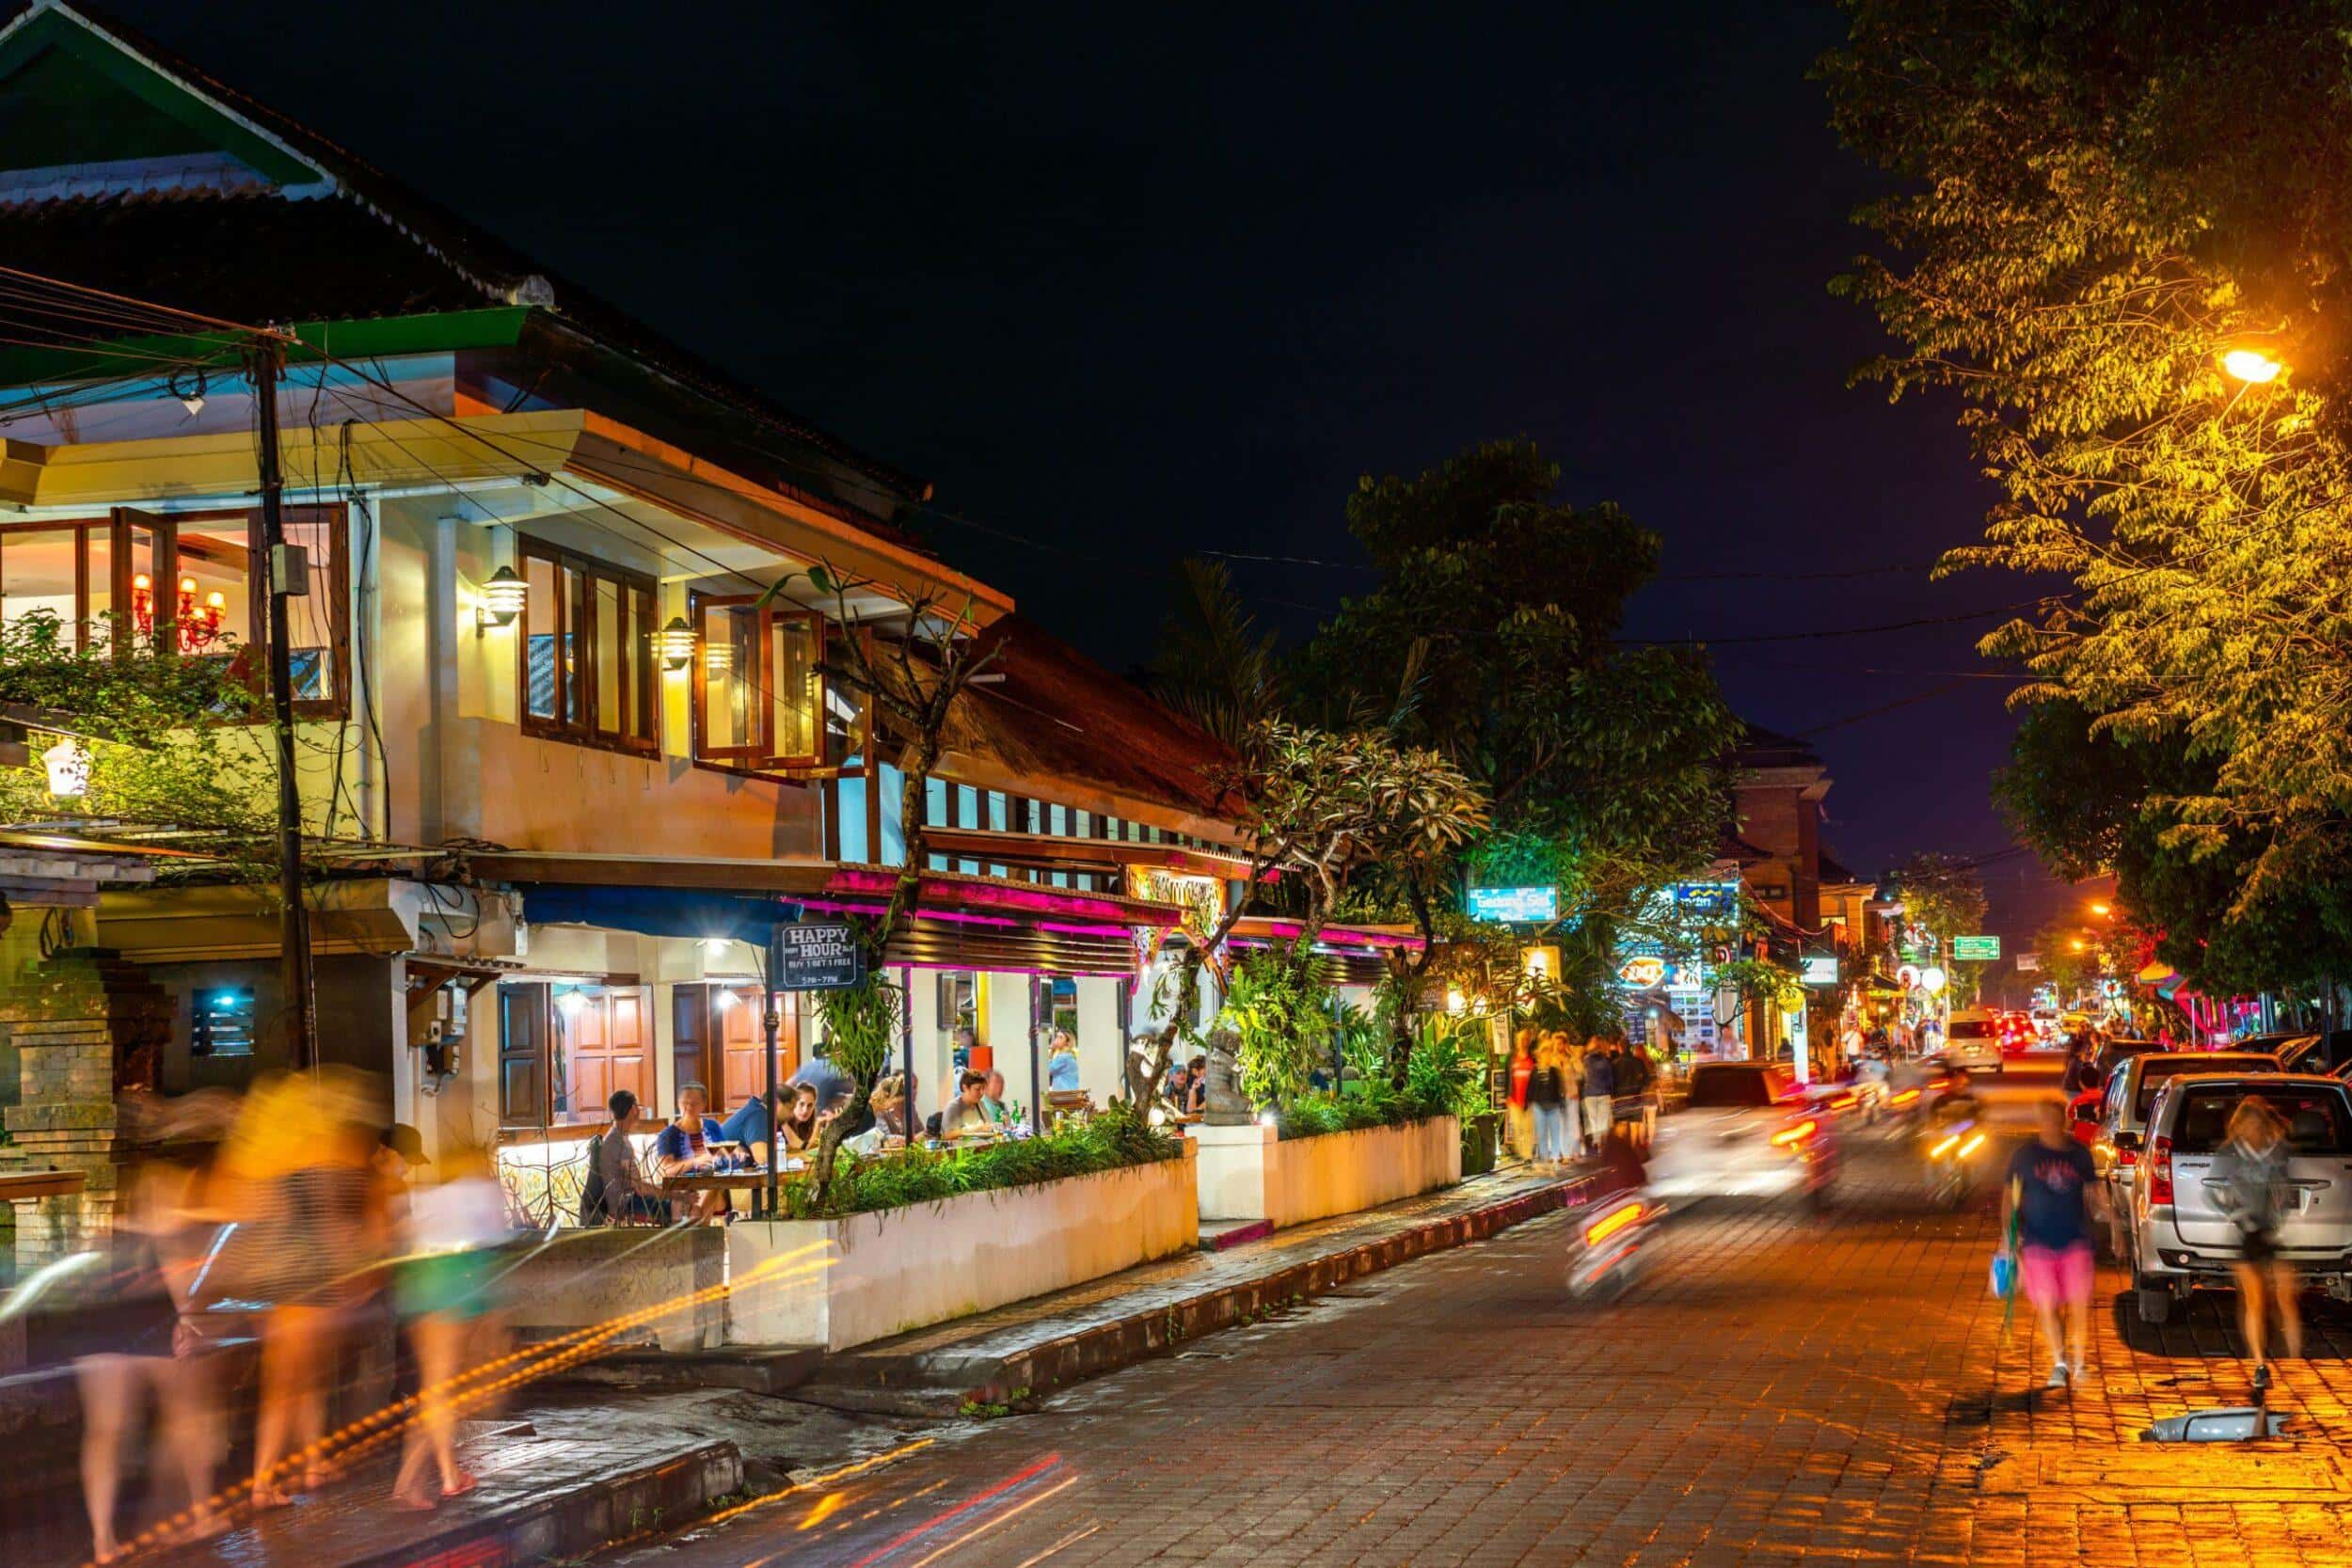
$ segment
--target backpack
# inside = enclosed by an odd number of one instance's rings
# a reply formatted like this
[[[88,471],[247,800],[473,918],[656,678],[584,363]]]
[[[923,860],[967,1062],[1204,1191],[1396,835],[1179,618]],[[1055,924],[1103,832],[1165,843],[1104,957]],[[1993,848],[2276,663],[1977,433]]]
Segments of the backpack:
[[[600,1226],[609,1223],[604,1175],[601,1168],[601,1147],[605,1133],[600,1133],[589,1140],[587,1147],[587,1170],[582,1181],[577,1220],[582,1227]]]

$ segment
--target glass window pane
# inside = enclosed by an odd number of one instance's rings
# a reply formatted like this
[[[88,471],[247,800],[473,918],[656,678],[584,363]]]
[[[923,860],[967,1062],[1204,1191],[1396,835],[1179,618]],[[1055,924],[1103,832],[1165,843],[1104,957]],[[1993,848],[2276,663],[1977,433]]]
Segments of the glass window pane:
[[[536,557],[526,557],[522,562],[528,594],[524,619],[527,631],[526,712],[530,717],[552,721],[559,717],[560,680],[557,655],[560,610],[556,588],[556,568],[552,562]]]
[[[182,524],[178,536],[181,612],[178,617],[178,641],[182,652],[199,655],[231,655],[250,642],[253,601],[249,582],[249,547],[246,528],[241,519]],[[135,601],[137,595],[137,579],[134,579]]]
[[[718,754],[739,753],[759,745],[757,706],[751,688],[759,672],[756,613],[747,605],[705,605],[700,611],[705,688],[702,743],[706,752]]]
[[[566,725],[587,728],[590,689],[582,665],[584,633],[588,613],[587,583],[583,575],[575,569],[559,563],[557,571],[564,620],[559,639],[559,661],[563,672],[562,716]]]
[[[816,623],[809,617],[775,617],[771,628],[772,665],[771,676],[775,716],[774,754],[780,758],[815,760],[820,753],[818,738],[820,717]]]
[[[294,696],[300,701],[332,701],[338,694],[339,679],[334,664],[339,606],[335,603],[333,564],[339,543],[340,511],[288,507],[283,514],[285,543],[304,548],[308,554],[307,594],[286,598]]]
[[[0,532],[0,616],[12,624],[26,615],[40,613],[54,617],[65,646],[75,645],[77,611],[75,568],[80,531],[62,529]]]
[[[654,652],[651,641],[660,624],[656,616],[654,594],[643,588],[631,588],[629,595],[630,611],[627,631],[629,663],[628,671],[630,693],[629,713],[626,733],[630,739],[651,742],[657,735],[656,703],[658,688]]]
[[[112,532],[110,524],[97,524],[80,531],[81,547],[87,558],[85,644],[94,650],[112,646],[115,631],[112,586]],[[135,570],[140,575],[149,575],[151,565],[143,557]],[[134,577],[134,604],[137,600]],[[138,622],[135,611],[134,626]]]
[[[620,585],[614,580],[599,577],[592,579],[595,619],[595,681],[596,727],[607,734],[618,734],[622,716],[621,666],[628,648],[623,631]]]

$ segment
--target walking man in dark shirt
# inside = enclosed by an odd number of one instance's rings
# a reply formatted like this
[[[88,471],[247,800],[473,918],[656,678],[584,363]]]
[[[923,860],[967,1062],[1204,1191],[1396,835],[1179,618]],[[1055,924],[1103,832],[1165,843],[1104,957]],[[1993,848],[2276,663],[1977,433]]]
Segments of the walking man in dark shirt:
[[[2095,1273],[2090,1211],[2096,1194],[2095,1170],[2090,1152],[2067,1135],[2065,1103],[2054,1098],[2040,1104],[2036,1138],[2020,1148],[2010,1163],[2007,1182],[2008,1218],[2015,1223],[2020,1242],[2023,1285],[2054,1360],[2046,1386],[2059,1389],[2079,1379],[2086,1368],[2089,1311]]]

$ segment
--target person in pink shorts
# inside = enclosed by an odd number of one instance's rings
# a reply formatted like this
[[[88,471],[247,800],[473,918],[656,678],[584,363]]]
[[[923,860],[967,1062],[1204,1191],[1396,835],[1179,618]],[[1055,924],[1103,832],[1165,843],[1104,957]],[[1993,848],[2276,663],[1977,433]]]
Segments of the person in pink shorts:
[[[2086,1368],[2089,1316],[2095,1272],[2091,1222],[2096,1191],[2095,1169],[2090,1152],[2067,1135],[2064,1102],[2053,1098],[2040,1104],[2037,1136],[2019,1149],[2010,1164],[2007,1182],[2008,1220],[2013,1220],[2020,1239],[2023,1286],[2054,1360],[2046,1386],[2058,1389],[2079,1380]]]

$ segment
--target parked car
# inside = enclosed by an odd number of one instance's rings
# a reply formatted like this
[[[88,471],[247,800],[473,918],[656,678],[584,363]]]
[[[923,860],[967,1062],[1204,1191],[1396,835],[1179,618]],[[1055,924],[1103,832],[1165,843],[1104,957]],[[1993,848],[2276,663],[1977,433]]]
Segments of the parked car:
[[[2265,1053],[2151,1052],[2131,1056],[2108,1076],[2101,1103],[2098,1132],[2090,1146],[2094,1163],[2105,1183],[2112,1215],[2122,1216],[2129,1206],[2132,1181],[2143,1151],[2147,1121],[2160,1089],[2170,1079],[2191,1073],[2277,1073],[2278,1058]]]
[[[1971,1070],[1999,1070],[2003,1058],[2004,1033],[1999,1013],[1988,1008],[1968,1008],[1952,1013],[1947,1031],[1942,1053],[1950,1064]]]
[[[2234,1159],[2225,1147],[2227,1122],[2234,1108],[2249,1095],[2264,1098],[2288,1125],[2290,1201],[2279,1234],[2281,1259],[2295,1266],[2304,1282],[2340,1301],[2352,1301],[2352,1087],[2323,1075],[2201,1071],[2163,1080],[2146,1127],[2146,1148],[2120,1214],[2139,1318],[2160,1323],[2192,1290],[2229,1287],[2231,1264],[2238,1258],[2239,1231],[2218,1199]]]
[[[1785,1064],[1752,1062],[1704,1063],[1693,1069],[1684,1109],[1660,1122],[1647,1171],[1647,1190],[1660,1200],[1738,1196],[1823,1197],[1835,1178],[1836,1157],[1834,1116],[1812,1102]]]

